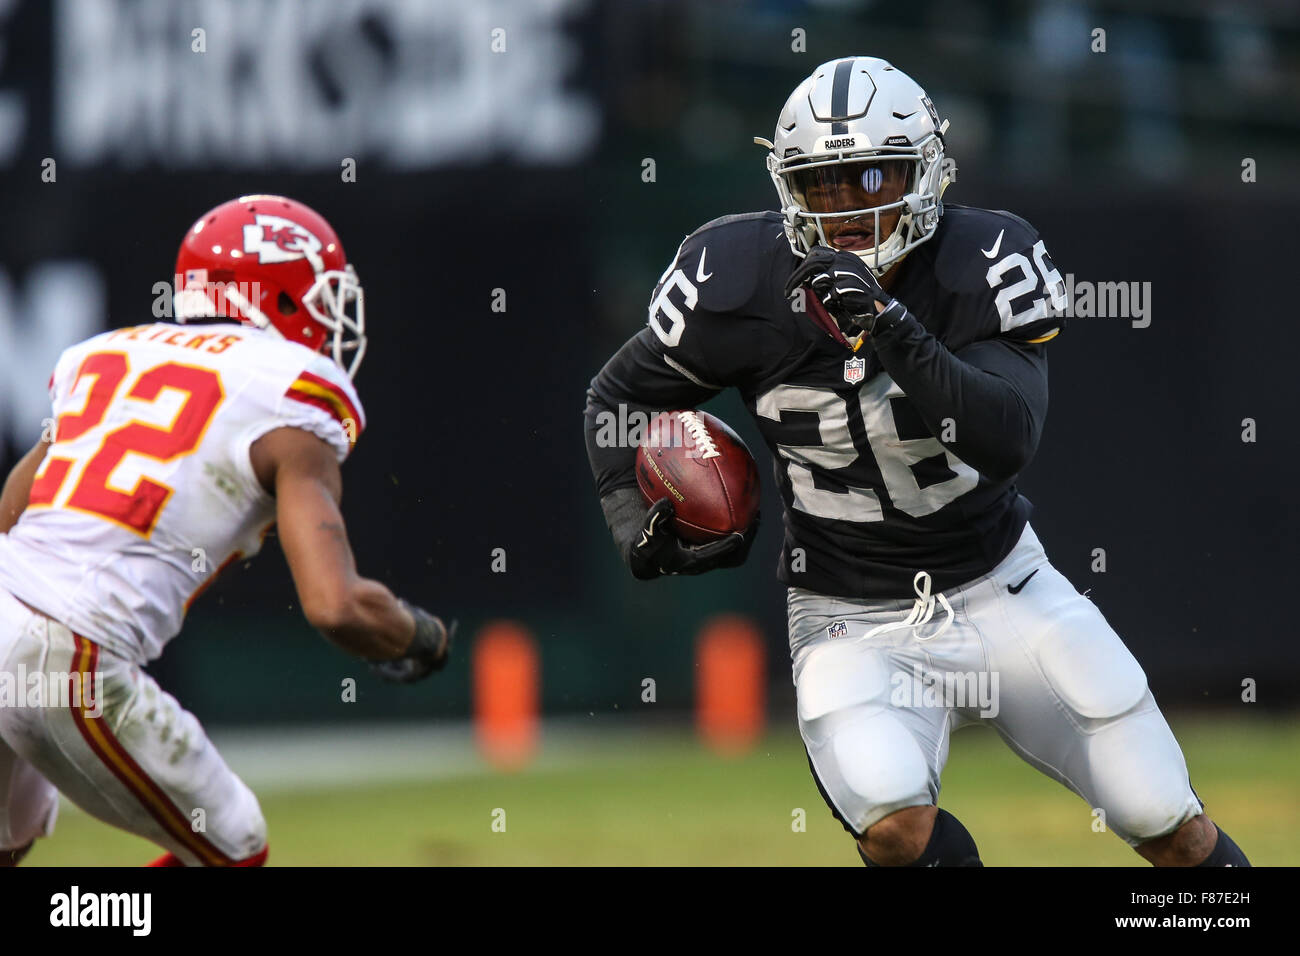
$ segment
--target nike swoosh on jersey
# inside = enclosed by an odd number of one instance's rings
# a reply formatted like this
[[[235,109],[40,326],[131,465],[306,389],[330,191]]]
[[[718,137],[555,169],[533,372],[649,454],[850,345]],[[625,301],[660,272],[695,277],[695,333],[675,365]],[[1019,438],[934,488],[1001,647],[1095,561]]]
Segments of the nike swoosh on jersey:
[[[704,268],[705,258],[707,254],[707,245],[702,250],[699,264],[697,268],[696,281],[700,283],[707,281],[711,277],[713,273],[704,273]]]
[[[1022,590],[1032,577],[1038,573],[1038,569],[1036,569],[1016,585],[1009,585],[1008,589],[1011,594],[1017,594]]]
[[[991,250],[987,250],[981,249],[982,254],[991,259],[995,258],[997,256],[1005,230],[1004,228],[999,233],[995,242]]]

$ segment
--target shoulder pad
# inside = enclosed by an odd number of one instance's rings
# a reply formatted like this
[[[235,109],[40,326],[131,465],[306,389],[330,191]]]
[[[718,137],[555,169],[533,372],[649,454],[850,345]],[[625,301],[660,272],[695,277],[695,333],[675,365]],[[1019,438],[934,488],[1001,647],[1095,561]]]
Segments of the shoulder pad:
[[[49,397],[53,402],[60,391],[70,389],[82,362],[86,357],[108,345],[114,336],[121,329],[110,329],[102,332],[65,348],[60,354],[50,375],[48,386]]]
[[[285,397],[317,408],[325,412],[338,423],[353,441],[365,428],[365,417],[360,400],[351,381],[346,374],[332,359],[320,354],[313,354],[286,389]]]
[[[946,208],[934,260],[935,279],[948,300],[946,309],[962,323],[965,333],[975,338],[1003,336],[1026,342],[1046,342],[1064,327],[1065,285],[1041,238],[1031,224],[1008,212],[957,206]]]
[[[1002,210],[988,210],[946,204],[940,228],[935,256],[936,279],[943,288],[957,294],[982,292],[989,288],[987,277],[990,268],[1013,254],[1031,255],[1039,236],[1034,227],[1020,217]]]
[[[742,309],[760,288],[772,256],[788,248],[778,212],[769,212],[725,216],[705,224],[684,240],[671,264],[660,278],[656,288],[656,294],[670,281],[674,281],[683,291],[699,297],[696,307],[719,315]]]

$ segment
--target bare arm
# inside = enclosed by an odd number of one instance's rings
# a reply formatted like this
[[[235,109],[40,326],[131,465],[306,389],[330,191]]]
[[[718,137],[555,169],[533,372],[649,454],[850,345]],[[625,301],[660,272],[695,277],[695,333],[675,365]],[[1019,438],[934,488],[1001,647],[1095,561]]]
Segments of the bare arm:
[[[17,522],[28,504],[32,482],[44,459],[49,447],[48,443],[41,440],[16,464],[6,480],[0,498],[0,533],[7,533]]]
[[[358,575],[339,506],[342,484],[335,453],[324,441],[298,428],[279,428],[259,438],[251,448],[251,460],[259,481],[276,496],[278,532],[306,619],[328,639],[346,652],[370,660],[388,660],[402,656],[411,645],[417,622],[385,585]]]

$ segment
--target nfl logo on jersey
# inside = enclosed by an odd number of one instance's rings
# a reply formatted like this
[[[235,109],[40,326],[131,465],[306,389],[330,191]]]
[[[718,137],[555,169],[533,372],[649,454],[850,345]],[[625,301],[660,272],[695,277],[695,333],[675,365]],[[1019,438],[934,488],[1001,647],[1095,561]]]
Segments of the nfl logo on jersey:
[[[847,636],[847,625],[846,621],[836,621],[827,627],[828,637],[831,639],[841,638]]]
[[[863,380],[865,372],[866,361],[860,357],[854,357],[845,361],[844,376],[845,381],[850,384],[855,384]]]

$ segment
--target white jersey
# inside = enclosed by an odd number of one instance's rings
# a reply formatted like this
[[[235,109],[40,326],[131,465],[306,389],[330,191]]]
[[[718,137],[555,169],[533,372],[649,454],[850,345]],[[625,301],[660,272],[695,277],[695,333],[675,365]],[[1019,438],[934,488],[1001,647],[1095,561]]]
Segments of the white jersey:
[[[0,536],[0,587],[114,653],[140,664],[158,657],[167,641],[177,634],[192,600],[226,565],[257,553],[275,518],[275,499],[261,487],[251,467],[250,446],[260,436],[279,427],[303,428],[331,444],[341,463],[364,427],[363,410],[348,375],[329,358],[260,330],[235,324],[181,326],[159,323],[107,332],[67,349],[58,361],[50,385],[54,416],[53,441],[34,480],[27,509],[11,532]]]

